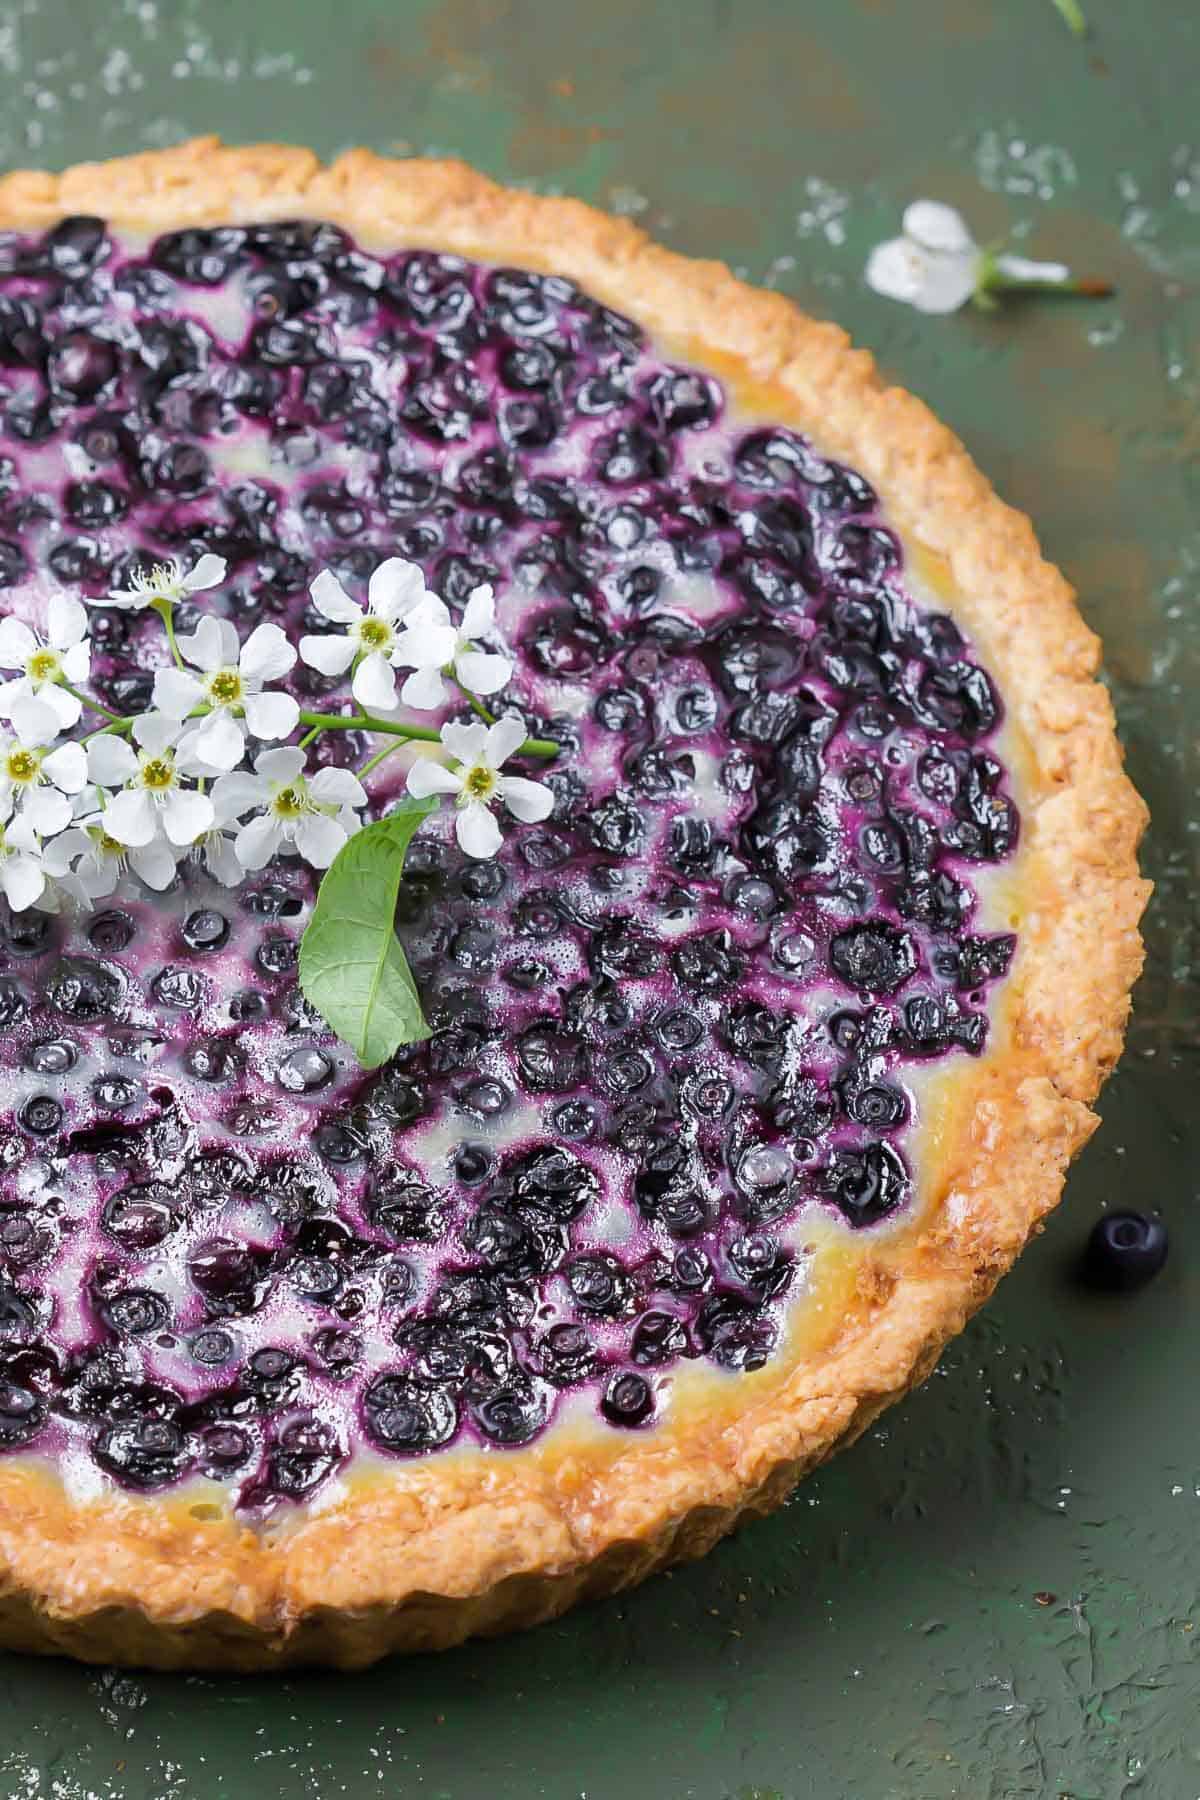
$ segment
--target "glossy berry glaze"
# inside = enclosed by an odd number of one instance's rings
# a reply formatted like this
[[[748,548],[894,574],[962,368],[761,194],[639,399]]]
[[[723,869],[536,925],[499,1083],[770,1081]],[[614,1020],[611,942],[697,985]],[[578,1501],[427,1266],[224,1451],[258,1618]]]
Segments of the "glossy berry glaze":
[[[136,250],[77,218],[37,240],[0,240],[0,577],[5,607],[36,620],[52,587],[99,597],[147,561],[219,552],[231,577],[213,601],[246,629],[264,616],[309,631],[307,584],[326,565],[354,589],[385,555],[413,557],[452,607],[489,580],[518,673],[504,702],[563,745],[551,820],[510,830],[496,862],[465,861],[445,813],[426,825],[409,855],[399,921],[434,1034],[367,1076],[306,1010],[294,974],[314,878],[293,860],[226,892],[189,867],[161,899],[130,887],[88,920],[25,914],[4,922],[0,979],[0,1444],[53,1456],[79,1492],[108,1475],[141,1490],[204,1472],[248,1510],[307,1495],[363,1448],[405,1457],[450,1444],[521,1445],[566,1405],[614,1428],[651,1428],[669,1412],[671,1373],[688,1358],[733,1373],[769,1363],[789,1305],[803,1306],[811,1230],[880,1230],[909,1203],[914,1069],[984,1048],[988,984],[1006,972],[1014,941],[973,927],[979,876],[1013,848],[1017,817],[993,750],[999,701],[950,619],[915,604],[870,486],[789,431],[736,425],[715,380],[659,358],[634,325],[557,280],[415,252],[376,261],[333,228],[303,224],[175,234]],[[162,644],[156,620],[95,610],[98,691],[118,708],[144,708]],[[298,667],[295,691],[310,704],[333,685]],[[325,753],[361,762],[368,748],[334,734]]]

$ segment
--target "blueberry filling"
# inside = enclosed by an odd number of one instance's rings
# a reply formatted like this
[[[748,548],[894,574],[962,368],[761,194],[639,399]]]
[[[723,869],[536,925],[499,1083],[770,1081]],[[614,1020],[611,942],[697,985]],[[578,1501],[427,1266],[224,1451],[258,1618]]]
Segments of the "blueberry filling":
[[[419,1457],[459,1439],[499,1452],[530,1442],[570,1403],[621,1431],[654,1428],[680,1365],[702,1363],[734,1375],[769,1364],[803,1279],[813,1208],[848,1231],[877,1229],[909,1203],[913,1069],[985,1048],[990,987],[1008,973],[1016,939],[981,929],[979,884],[1016,846],[1018,818],[994,744],[1001,704],[953,622],[915,604],[871,486],[787,428],[739,428],[716,381],[661,359],[636,326],[561,280],[416,251],[377,261],[332,228],[302,222],[170,233],[134,257],[92,219],[73,219],[38,240],[7,238],[0,285],[0,581],[5,609],[34,618],[38,571],[95,602],[145,562],[219,553],[232,576],[214,603],[244,632],[269,617],[295,637],[314,628],[307,588],[322,567],[358,584],[385,555],[409,556],[456,611],[479,582],[494,582],[517,674],[505,701],[563,747],[550,820],[512,832],[495,862],[466,862],[436,819],[411,848],[397,917],[433,1032],[369,1076],[328,1033],[296,987],[297,945],[314,900],[311,873],[287,857],[228,891],[187,863],[157,900],[124,887],[81,922],[32,912],[0,920],[0,1447],[86,1457],[137,1491],[202,1473],[248,1509],[306,1498],[356,1451]],[[96,690],[124,709],[148,704],[145,619],[100,605],[91,611]],[[300,668],[297,692],[320,694],[322,677]]]

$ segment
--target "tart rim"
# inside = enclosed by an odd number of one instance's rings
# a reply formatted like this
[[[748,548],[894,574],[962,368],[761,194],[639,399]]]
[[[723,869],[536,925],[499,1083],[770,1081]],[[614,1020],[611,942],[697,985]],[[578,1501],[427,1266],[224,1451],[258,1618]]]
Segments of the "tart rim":
[[[365,245],[418,246],[567,275],[696,362],[769,395],[770,421],[807,431],[870,478],[909,547],[914,541],[950,572],[954,611],[978,643],[1031,759],[1021,781],[1021,889],[1031,894],[1015,964],[1001,991],[992,1050],[964,1073],[924,1226],[880,1274],[867,1323],[814,1364],[799,1364],[741,1411],[699,1433],[631,1433],[601,1462],[568,1453],[548,1463],[521,1453],[419,1459],[306,1512],[277,1537],[192,1513],[185,1498],[109,1496],[80,1505],[33,1459],[0,1465],[0,1641],[12,1647],[160,1667],[262,1669],[311,1662],[358,1667],[394,1650],[452,1646],[468,1636],[528,1626],[708,1548],[742,1519],[780,1504],[801,1476],[861,1433],[885,1406],[923,1379],[1059,1198],[1068,1161],[1099,1123],[1089,1105],[1118,1056],[1142,950],[1136,924],[1149,893],[1135,858],[1147,811],[1124,773],[1109,695],[1094,678],[1101,651],[1062,575],[1042,559],[1030,521],[1000,500],[957,439],[913,395],[889,386],[839,327],[810,319],[785,297],[746,286],[723,267],[658,247],[638,228],[579,202],[504,188],[456,161],[390,160],[356,149],[325,168],[312,152],[278,145],[227,147],[207,136],[176,147],[51,173],[19,170],[0,180],[0,228],[43,228],[81,211],[134,233],[302,215],[346,227]]]

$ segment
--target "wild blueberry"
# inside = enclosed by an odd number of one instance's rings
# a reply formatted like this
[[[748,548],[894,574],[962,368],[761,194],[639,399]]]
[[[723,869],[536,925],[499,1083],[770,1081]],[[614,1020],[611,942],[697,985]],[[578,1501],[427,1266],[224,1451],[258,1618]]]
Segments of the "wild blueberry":
[[[228,939],[230,927],[228,919],[222,913],[210,908],[201,908],[189,914],[182,927],[183,939],[188,948],[198,952],[214,951],[220,949]]]
[[[140,1489],[153,1488],[179,1478],[193,1458],[188,1440],[179,1424],[170,1418],[127,1418],[101,1429],[93,1440],[92,1449],[96,1462],[129,1486]]]
[[[1091,1229],[1086,1245],[1083,1267],[1084,1275],[1091,1285],[1115,1291],[1131,1291],[1148,1283],[1164,1266],[1168,1253],[1168,1233],[1161,1219],[1132,1211],[1115,1211],[1102,1216]]]
[[[583,1327],[570,1321],[552,1326],[541,1339],[538,1348],[539,1365],[545,1376],[557,1385],[568,1385],[586,1380],[595,1373],[599,1366],[599,1355]]]
[[[550,1409],[550,1399],[543,1385],[527,1380],[518,1379],[499,1386],[483,1383],[469,1386],[466,1395],[468,1412],[472,1422],[485,1438],[503,1445],[514,1445],[526,1443],[546,1424]]]
[[[641,1367],[661,1365],[687,1353],[688,1347],[687,1330],[682,1320],[672,1313],[653,1310],[644,1314],[637,1322],[631,1340],[631,1359]]]
[[[626,1427],[635,1427],[644,1423],[654,1410],[653,1390],[643,1376],[633,1371],[623,1371],[613,1375],[605,1388],[601,1401],[601,1411],[610,1424]]]
[[[452,1397],[444,1387],[403,1374],[388,1373],[376,1377],[366,1388],[363,1395],[364,1422],[368,1436],[378,1446],[395,1452],[414,1453],[438,1448],[454,1436],[459,1424],[458,1410]]]
[[[99,1309],[102,1321],[120,1336],[139,1336],[164,1327],[170,1316],[170,1310],[163,1296],[147,1289],[127,1288],[105,1300]]]
[[[291,1052],[281,1060],[276,1069],[276,1078],[282,1088],[293,1093],[312,1092],[326,1085],[332,1077],[334,1070],[332,1061],[324,1052],[314,1046],[304,1046]]]

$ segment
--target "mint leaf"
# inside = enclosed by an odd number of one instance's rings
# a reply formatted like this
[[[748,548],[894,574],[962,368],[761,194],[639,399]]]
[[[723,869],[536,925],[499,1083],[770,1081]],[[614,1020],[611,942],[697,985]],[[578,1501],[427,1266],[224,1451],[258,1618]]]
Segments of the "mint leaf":
[[[409,966],[393,925],[405,854],[418,825],[438,806],[438,800],[406,797],[390,814],[350,838],[322,879],[314,914],[300,943],[299,976],[303,994],[367,1069],[379,1066],[401,1045],[428,1037],[429,1029]]]

